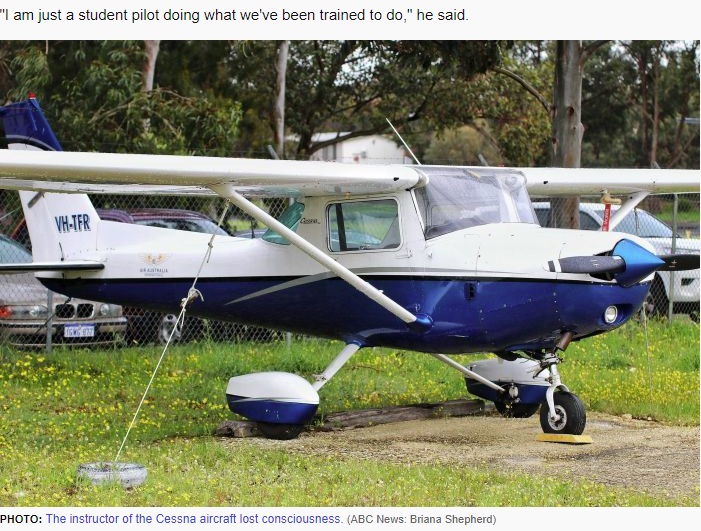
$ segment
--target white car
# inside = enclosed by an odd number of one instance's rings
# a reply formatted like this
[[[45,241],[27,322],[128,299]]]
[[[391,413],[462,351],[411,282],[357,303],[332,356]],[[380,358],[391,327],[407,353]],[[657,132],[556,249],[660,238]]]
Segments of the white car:
[[[698,320],[701,288],[699,269],[688,271],[677,271],[672,274],[666,271],[657,272],[650,290],[647,306],[650,313],[656,315],[667,315],[670,298],[673,302],[674,313],[685,313]],[[656,254],[661,255],[672,254],[673,231],[670,227],[645,210],[638,208],[628,214],[614,230],[637,235],[645,239],[654,246]],[[603,222],[605,205],[598,203],[582,203],[580,205],[580,228],[584,230],[600,230]],[[700,254],[700,240],[677,236],[675,254]],[[546,202],[537,202],[533,204],[541,226],[549,226],[550,203]],[[612,209],[612,216],[618,207],[614,205]]]

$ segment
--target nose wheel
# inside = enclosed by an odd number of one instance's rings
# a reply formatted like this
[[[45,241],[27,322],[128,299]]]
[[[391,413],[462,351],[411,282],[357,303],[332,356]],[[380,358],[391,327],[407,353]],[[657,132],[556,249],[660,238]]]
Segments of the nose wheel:
[[[561,361],[558,353],[564,351],[568,346],[575,335],[569,331],[564,333],[557,345],[540,360],[540,365],[543,369],[548,368],[550,372],[550,386],[546,392],[546,399],[542,404],[540,411],[540,424],[544,433],[552,434],[581,435],[585,429],[586,421],[586,412],[583,402],[562,383],[559,374],[558,365]]]
[[[586,413],[584,405],[577,395],[566,391],[553,392],[554,415],[551,414],[551,410],[546,401],[540,411],[540,422],[543,433],[559,434],[582,435],[586,424]]]

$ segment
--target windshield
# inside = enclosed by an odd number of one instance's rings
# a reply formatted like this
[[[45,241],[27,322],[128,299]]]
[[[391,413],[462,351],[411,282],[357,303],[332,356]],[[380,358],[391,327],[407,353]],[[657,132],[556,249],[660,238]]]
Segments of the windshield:
[[[428,186],[414,190],[418,206],[424,222],[426,239],[465,228],[493,223],[525,223],[538,224],[527,192],[525,176],[515,170],[490,168],[421,167],[420,170],[429,177]]]
[[[285,209],[278,219],[278,221],[291,230],[296,232],[304,211],[305,205],[299,202],[294,202]],[[289,245],[289,242],[270,228],[263,234],[262,239],[271,243],[282,245]]]
[[[3,236],[0,239],[0,263],[4,264],[17,263],[28,263],[32,262],[32,256],[25,249],[15,242]]]
[[[673,238],[673,232],[671,228],[655,217],[645,211],[639,210],[635,210],[625,216],[619,224],[614,230],[631,234],[637,235],[644,238]]]

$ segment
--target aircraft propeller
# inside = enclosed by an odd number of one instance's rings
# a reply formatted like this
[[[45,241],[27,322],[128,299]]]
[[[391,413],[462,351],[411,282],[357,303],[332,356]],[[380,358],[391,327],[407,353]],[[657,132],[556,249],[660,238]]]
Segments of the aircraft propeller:
[[[593,276],[601,276],[608,275],[624,286],[630,286],[638,282],[656,270],[671,271],[677,271],[698,269],[701,264],[699,255],[687,254],[675,254],[658,256],[629,240],[623,239],[615,246],[610,255],[578,256],[566,257],[546,262],[546,271],[579,274],[589,274]]]

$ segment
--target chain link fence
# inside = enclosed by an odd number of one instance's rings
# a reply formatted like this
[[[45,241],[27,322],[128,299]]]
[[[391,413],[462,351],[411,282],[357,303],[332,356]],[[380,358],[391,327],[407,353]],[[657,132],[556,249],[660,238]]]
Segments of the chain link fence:
[[[101,345],[121,346],[166,343],[176,325],[177,315],[69,298],[46,290],[31,274],[0,275],[0,343],[49,349],[56,344]],[[102,219],[208,233],[217,232],[252,238],[261,236],[265,230],[244,213],[226,207],[224,199],[212,197],[115,196],[104,195],[91,197]],[[637,234],[651,242],[658,254],[683,253],[699,254],[699,195],[655,196],[647,199],[641,206],[626,217],[616,230]],[[656,274],[646,306],[649,314],[668,318],[677,313],[686,314],[697,321],[699,312],[699,270]],[[265,342],[292,339],[287,333],[261,328],[186,316],[184,325],[175,331],[172,340],[180,342],[203,340],[236,342],[245,341]],[[11,263],[31,261],[31,246],[16,192],[0,191],[0,262]],[[581,229],[599,230],[603,220],[603,204],[583,198],[579,208]],[[288,199],[266,199],[263,204],[271,215],[278,217],[288,204]],[[550,226],[549,201],[534,202],[541,225]],[[226,210],[227,214],[219,227],[217,222]]]
[[[197,340],[270,342],[276,340],[291,340],[288,334],[270,329],[195,317],[186,314],[184,323],[176,328],[179,315],[161,313],[134,307],[112,305],[69,298],[46,289],[29,273],[17,274],[0,274],[0,343],[21,347],[46,348],[61,344],[112,346],[158,344],[165,344],[172,335],[171,343]],[[250,238],[261,236],[266,230],[246,214],[231,207],[227,209],[225,200],[215,197],[188,197],[129,195],[120,196],[96,195],[91,197],[101,219],[206,233],[227,234]],[[31,244],[16,191],[0,191],[0,263],[31,262]],[[273,216],[278,217],[288,204],[288,199],[265,199],[261,205]]]

